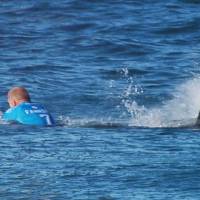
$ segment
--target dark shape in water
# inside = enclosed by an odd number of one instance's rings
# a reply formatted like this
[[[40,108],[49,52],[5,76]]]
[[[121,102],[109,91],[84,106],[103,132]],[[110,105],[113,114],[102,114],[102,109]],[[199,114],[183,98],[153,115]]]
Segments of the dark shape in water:
[[[200,126],[200,112],[199,112],[196,122],[195,126],[196,124],[196,126]]]

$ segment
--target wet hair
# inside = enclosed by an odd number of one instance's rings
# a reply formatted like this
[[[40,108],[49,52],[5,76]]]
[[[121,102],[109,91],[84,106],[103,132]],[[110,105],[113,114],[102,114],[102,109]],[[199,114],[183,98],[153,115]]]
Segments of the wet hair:
[[[29,102],[30,101],[30,97],[28,91],[23,87],[13,87],[15,88],[10,89],[8,93],[8,98],[13,98],[19,101],[22,100],[24,100]]]

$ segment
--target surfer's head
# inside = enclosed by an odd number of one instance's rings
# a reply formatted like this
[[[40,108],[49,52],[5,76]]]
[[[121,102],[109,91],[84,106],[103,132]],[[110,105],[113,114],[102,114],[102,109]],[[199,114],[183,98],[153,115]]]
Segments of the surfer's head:
[[[11,89],[10,89],[8,93],[8,102],[10,106],[10,107],[14,107],[23,102],[30,102],[30,97],[28,92],[25,88],[21,87],[15,87]]]

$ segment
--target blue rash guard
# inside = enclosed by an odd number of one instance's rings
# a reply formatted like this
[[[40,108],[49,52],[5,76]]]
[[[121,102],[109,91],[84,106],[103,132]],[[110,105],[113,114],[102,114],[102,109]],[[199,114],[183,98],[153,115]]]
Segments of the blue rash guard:
[[[8,121],[15,121],[20,123],[23,124],[31,125],[48,126],[54,125],[54,121],[53,119],[47,110],[42,105],[37,103],[24,102],[15,107],[13,107],[7,110],[3,115],[3,120]]]

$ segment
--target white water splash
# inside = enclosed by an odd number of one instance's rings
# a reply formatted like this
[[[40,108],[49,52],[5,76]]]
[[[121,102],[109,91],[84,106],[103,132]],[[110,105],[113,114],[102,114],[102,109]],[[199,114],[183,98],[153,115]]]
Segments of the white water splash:
[[[60,116],[58,120],[61,124],[66,125],[72,127],[82,126],[91,127],[130,127],[174,127],[191,126],[195,124],[198,113],[200,110],[200,77],[196,77],[176,87],[172,95],[173,97],[172,99],[164,102],[155,107],[148,108],[144,105],[138,105],[137,101],[133,100],[136,96],[140,96],[143,92],[142,88],[133,77],[129,76],[129,72],[127,68],[123,68],[120,72],[126,83],[124,88],[122,89],[123,91],[119,97],[122,101],[123,108],[122,115],[119,119],[114,118],[111,114],[109,118],[101,118],[102,116],[98,118],[85,118],[81,119],[79,118],[75,119],[68,117],[64,116]],[[108,84],[109,88],[112,88],[116,89],[116,82],[112,79]],[[126,111],[130,114],[131,118],[127,118]],[[121,113],[121,106],[119,105],[118,107]]]
[[[148,109],[144,106],[140,106],[134,101],[130,102],[130,100],[125,100],[124,105],[129,113],[131,114],[132,118],[129,125],[135,126],[156,127],[177,127],[181,125],[186,125],[191,124],[191,119],[193,119],[193,123],[195,123],[195,119],[197,116],[200,109],[200,78],[195,78],[190,80],[176,88],[173,95],[173,99],[168,101],[164,103],[164,105]]]

